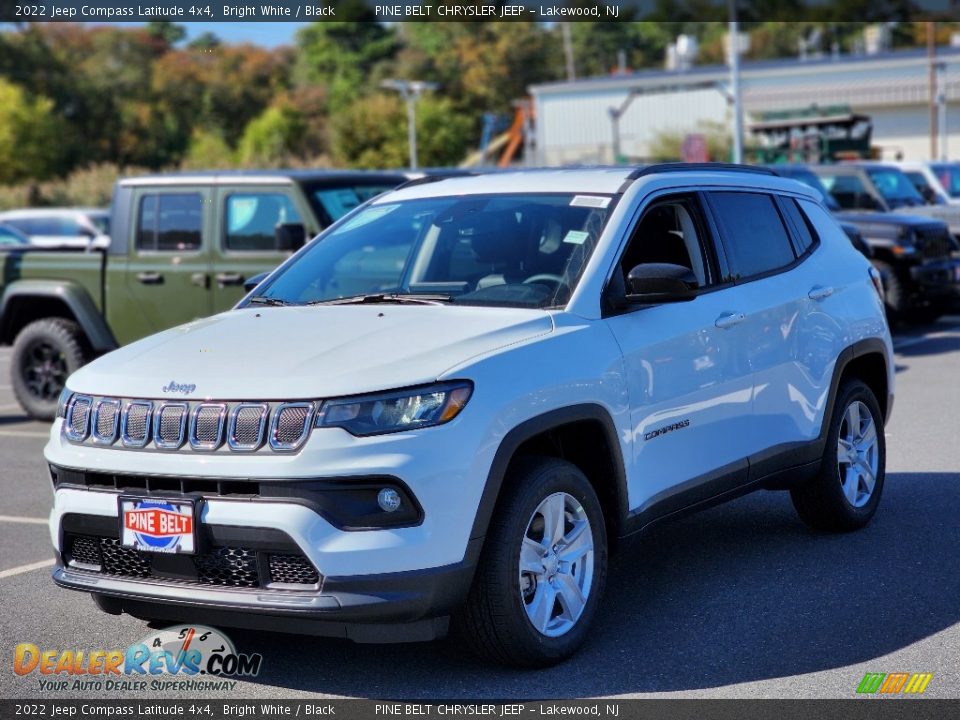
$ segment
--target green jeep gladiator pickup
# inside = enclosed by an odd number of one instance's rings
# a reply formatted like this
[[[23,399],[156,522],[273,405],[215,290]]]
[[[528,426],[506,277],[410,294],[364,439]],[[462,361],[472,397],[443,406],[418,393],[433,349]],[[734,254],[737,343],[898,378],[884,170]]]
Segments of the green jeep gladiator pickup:
[[[92,358],[147,335],[231,308],[243,295],[246,280],[275,267],[312,236],[362,202],[407,180],[404,174],[339,171],[271,171],[147,176],[120,180],[115,187],[111,211],[111,241],[107,250],[53,250],[16,246],[0,249],[0,345],[13,345],[11,368],[13,391],[25,411],[36,419],[52,419],[67,376]]]

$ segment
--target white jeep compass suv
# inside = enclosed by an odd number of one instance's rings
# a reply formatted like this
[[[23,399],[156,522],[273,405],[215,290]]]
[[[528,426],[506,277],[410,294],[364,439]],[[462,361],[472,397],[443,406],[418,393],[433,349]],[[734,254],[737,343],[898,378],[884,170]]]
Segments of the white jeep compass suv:
[[[60,586],[91,593],[102,610],[141,617],[346,637],[359,641],[429,640],[454,627],[485,657],[516,665],[545,665],[565,659],[583,642],[599,609],[610,554],[621,540],[663,520],[762,488],[789,490],[800,517],[813,527],[842,532],[865,526],[877,509],[884,483],[884,427],[893,399],[892,351],[877,274],[849,242],[814,190],[763,171],[735,166],[659,165],[642,168],[530,171],[416,181],[360,206],[284,263],[229,312],[163,332],[102,357],[70,377],[45,453],[56,494],[49,525],[59,560],[53,578]]]

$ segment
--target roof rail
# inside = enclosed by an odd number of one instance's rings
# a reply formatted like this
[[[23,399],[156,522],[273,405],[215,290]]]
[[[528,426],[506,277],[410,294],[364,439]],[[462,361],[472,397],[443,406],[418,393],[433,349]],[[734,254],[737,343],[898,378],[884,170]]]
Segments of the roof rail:
[[[698,171],[719,171],[752,173],[776,176],[775,172],[767,168],[742,164],[722,163],[693,163],[672,162],[653,164],[636,168],[628,175],[627,180],[634,180],[647,175],[671,172]]]
[[[457,177],[476,176],[478,173],[472,171],[464,173],[453,172],[449,173],[438,173],[428,174],[419,178],[411,179],[393,189],[397,190],[427,184]]]

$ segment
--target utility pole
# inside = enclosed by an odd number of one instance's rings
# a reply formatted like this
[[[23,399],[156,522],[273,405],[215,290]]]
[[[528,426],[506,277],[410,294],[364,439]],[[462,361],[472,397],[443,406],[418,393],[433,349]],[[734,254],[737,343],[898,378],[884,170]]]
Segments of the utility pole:
[[[929,134],[930,138],[930,159],[935,160],[938,156],[937,138],[938,130],[937,92],[935,32],[935,23],[927,20],[926,25],[927,37],[928,83]]]
[[[733,105],[733,154],[732,161],[736,163],[743,163],[743,125],[742,104],[740,84],[740,69],[739,65],[740,45],[737,17],[737,0],[729,0],[729,18],[728,29],[730,48],[730,80]]]
[[[561,32],[562,36],[565,60],[567,80],[573,82],[576,78],[575,61],[572,40],[570,22],[563,22],[561,25]]]
[[[944,162],[948,160],[948,137],[947,114],[947,103],[946,64],[942,62],[937,64],[937,96],[938,116],[939,138],[939,160]]]
[[[418,166],[416,122],[416,104],[423,92],[436,89],[437,85],[433,83],[421,81],[393,80],[387,80],[381,83],[381,87],[397,91],[406,104],[408,124],[409,166],[410,170],[416,170]]]

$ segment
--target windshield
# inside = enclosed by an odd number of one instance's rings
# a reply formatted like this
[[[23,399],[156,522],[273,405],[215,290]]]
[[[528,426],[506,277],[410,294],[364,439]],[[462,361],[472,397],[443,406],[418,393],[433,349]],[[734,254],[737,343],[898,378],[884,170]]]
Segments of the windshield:
[[[109,213],[106,212],[102,213],[94,213],[88,214],[88,217],[96,229],[102,234],[109,235],[109,225],[110,217]]]
[[[325,302],[368,295],[390,295],[392,300],[418,295],[456,304],[535,308],[565,305],[577,283],[612,208],[613,198],[605,195],[521,194],[515,195],[475,195],[418,199],[392,203],[384,202],[368,206],[327,233],[267,286],[261,296],[268,304],[301,304]]]
[[[841,210],[840,205],[827,189],[818,177],[812,171],[799,169],[792,169],[783,172],[785,176],[798,181],[816,190],[822,195],[824,204],[832,211]]]
[[[309,188],[308,196],[315,210],[324,221],[324,225],[331,224],[340,219],[367,200],[395,188],[402,180],[390,185],[382,182],[371,184],[358,183],[347,185],[337,186],[325,185]]]
[[[908,206],[919,206],[926,205],[925,201],[907,177],[899,170],[891,168],[872,168],[867,170],[868,175],[879,192],[889,204],[893,208]]]
[[[936,175],[940,182],[951,198],[955,198],[960,197],[960,165],[937,164],[932,166],[932,170]]]

